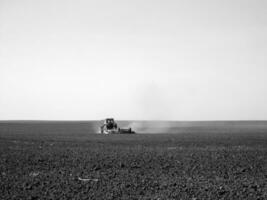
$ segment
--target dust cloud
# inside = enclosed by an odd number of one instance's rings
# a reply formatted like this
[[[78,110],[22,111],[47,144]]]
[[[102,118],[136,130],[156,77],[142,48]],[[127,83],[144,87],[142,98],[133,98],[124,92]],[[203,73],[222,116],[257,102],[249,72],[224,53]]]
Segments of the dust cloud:
[[[129,125],[132,129],[133,130],[138,133],[170,133],[172,132],[172,128],[174,128],[174,122],[162,121],[133,121],[135,122],[131,122]]]

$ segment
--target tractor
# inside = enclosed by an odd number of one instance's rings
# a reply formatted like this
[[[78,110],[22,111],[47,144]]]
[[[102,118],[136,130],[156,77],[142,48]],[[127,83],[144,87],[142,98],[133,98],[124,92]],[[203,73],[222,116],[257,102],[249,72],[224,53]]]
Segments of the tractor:
[[[134,134],[135,132],[130,128],[122,128],[118,127],[118,126],[114,119],[112,118],[107,118],[103,121],[105,122],[100,126],[99,131],[100,134]]]

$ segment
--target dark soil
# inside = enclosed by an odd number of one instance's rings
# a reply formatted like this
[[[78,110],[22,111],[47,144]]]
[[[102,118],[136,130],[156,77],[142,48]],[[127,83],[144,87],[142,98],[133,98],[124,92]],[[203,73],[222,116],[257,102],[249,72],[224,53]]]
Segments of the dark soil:
[[[267,133],[239,133],[233,134],[221,133],[161,134],[109,135],[65,133],[48,133],[44,134],[32,133],[21,133],[12,132],[12,134],[2,133],[0,128],[0,199],[118,199],[189,199],[193,200],[202,199],[267,199]]]

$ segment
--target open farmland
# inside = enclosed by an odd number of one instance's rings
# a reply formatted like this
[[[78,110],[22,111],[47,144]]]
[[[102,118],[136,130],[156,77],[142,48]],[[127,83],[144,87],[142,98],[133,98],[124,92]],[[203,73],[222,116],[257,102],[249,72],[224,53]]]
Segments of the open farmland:
[[[98,126],[97,122],[0,122],[0,199],[150,199],[189,199],[193,200],[202,199],[267,199],[267,127],[266,122],[179,122],[158,123],[154,122],[121,122],[124,126],[132,125],[143,134],[127,135],[102,135],[92,134]],[[156,132],[159,134],[144,134]]]

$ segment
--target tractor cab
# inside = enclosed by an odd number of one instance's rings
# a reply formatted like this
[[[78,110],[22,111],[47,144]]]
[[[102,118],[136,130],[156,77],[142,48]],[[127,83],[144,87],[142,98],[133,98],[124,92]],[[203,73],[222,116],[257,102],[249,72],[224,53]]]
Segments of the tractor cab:
[[[105,118],[104,124],[106,127],[106,128],[110,130],[115,128],[116,129],[117,128],[117,124],[116,124],[114,119],[112,118],[107,118],[106,120]]]

